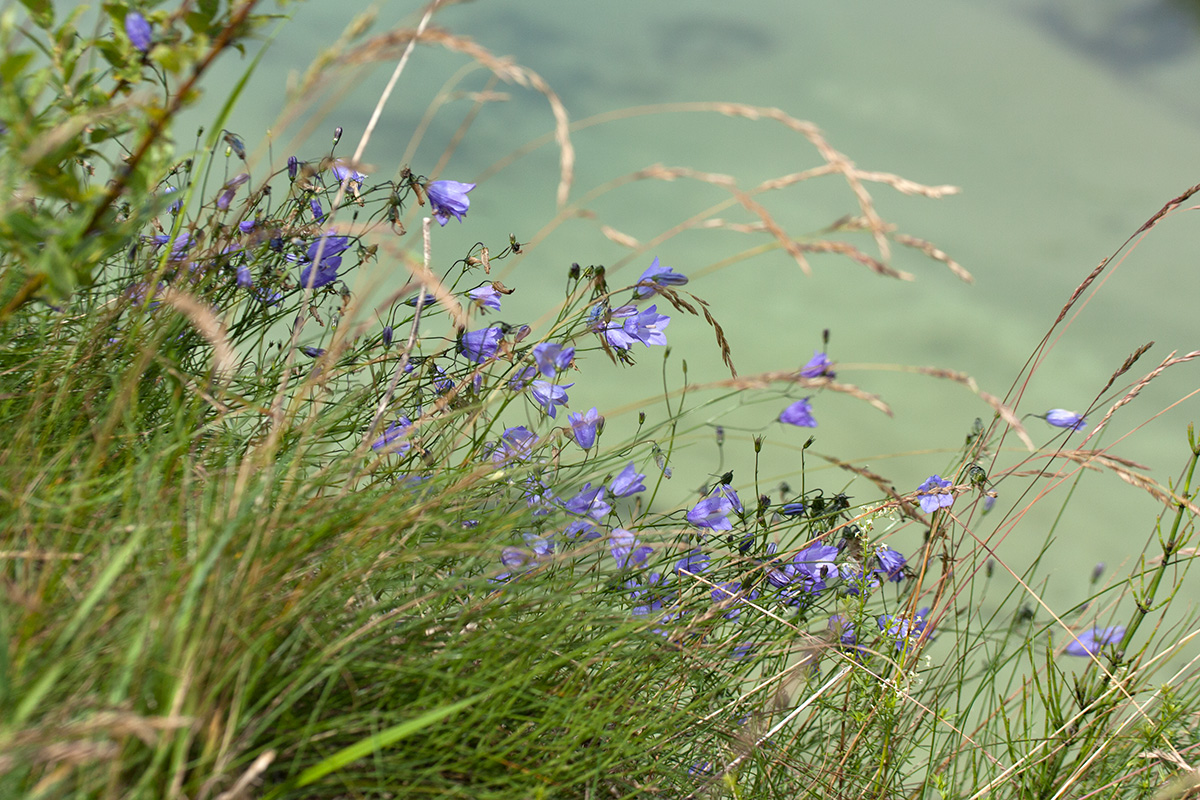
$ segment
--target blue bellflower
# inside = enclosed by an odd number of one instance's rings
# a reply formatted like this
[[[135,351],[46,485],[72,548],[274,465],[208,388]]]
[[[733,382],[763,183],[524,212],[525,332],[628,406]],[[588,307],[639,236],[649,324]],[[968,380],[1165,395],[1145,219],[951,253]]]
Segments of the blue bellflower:
[[[484,311],[489,310],[499,311],[501,309],[500,294],[493,285],[489,283],[471,290],[467,294],[478,308]]]
[[[686,515],[688,522],[697,527],[715,531],[727,531],[732,530],[732,524],[728,516],[735,511],[733,505],[728,498],[722,495],[716,495],[701,500]]]
[[[542,380],[536,380],[532,382],[531,394],[535,401],[544,408],[546,412],[551,418],[555,418],[557,405],[566,405],[568,401],[566,389],[572,387],[574,383],[561,386]]]
[[[1044,416],[1045,421],[1052,426],[1079,431],[1086,427],[1086,418],[1076,413],[1063,409],[1050,409]]]
[[[567,369],[574,359],[575,347],[565,347],[556,343],[543,342],[534,346],[532,351],[535,362],[539,371],[544,377],[553,378],[557,372]]]
[[[800,369],[800,376],[804,378],[814,379],[820,377],[827,377],[831,379],[835,377],[835,373],[832,369],[833,363],[831,359],[823,352],[816,351],[812,358]]]
[[[779,421],[800,427],[817,427],[817,423],[812,414],[811,403],[807,397],[790,404],[779,416]]]
[[[412,427],[411,421],[406,417],[402,417],[397,421],[391,423],[379,438],[371,444],[373,450],[404,455],[412,446],[406,439]]]
[[[427,185],[426,190],[434,216],[443,227],[452,215],[461,222],[463,216],[467,213],[470,203],[467,193],[474,189],[476,184],[459,182],[450,180],[438,180]]]
[[[1077,656],[1096,656],[1105,645],[1119,643],[1124,637],[1126,630],[1125,626],[1113,626],[1115,627],[1096,628],[1076,634],[1077,641],[1073,640],[1064,648],[1067,654]]]
[[[129,12],[125,18],[125,31],[130,41],[136,49],[147,54],[151,48],[153,36],[152,29],[149,23],[139,12]]]
[[[303,263],[305,264],[300,273],[300,284],[307,287],[311,276],[313,290],[325,286],[337,279],[342,259],[341,255],[350,245],[349,237],[332,235],[332,233],[326,233],[308,245]],[[316,266],[315,276],[313,274],[314,261],[320,252],[320,261]],[[288,255],[289,260],[302,261],[293,255]]]
[[[644,298],[656,292],[658,286],[674,286],[685,285],[688,281],[688,277],[674,272],[671,267],[660,266],[659,259],[655,257],[650,266],[639,278],[636,289],[636,293],[639,298]]]
[[[924,513],[932,513],[940,508],[947,508],[953,505],[954,495],[950,493],[929,493],[935,490],[948,488],[952,486],[951,482],[935,474],[931,476],[918,487],[918,501]]]
[[[598,430],[603,425],[604,419],[593,406],[589,411],[581,413],[572,413],[568,415],[568,420],[571,426],[571,433],[578,445],[583,449],[587,450],[595,445]]]
[[[467,332],[462,335],[459,342],[459,351],[469,360],[475,363],[482,363],[496,356],[504,334],[500,327],[490,327],[480,330]]]
[[[652,552],[652,548],[646,545],[641,544],[634,534],[624,529],[616,528],[610,533],[610,547],[611,553],[619,568],[624,569],[644,564]]]
[[[636,471],[634,463],[630,462],[611,482],[609,488],[614,497],[627,497],[645,490],[644,480],[646,476]]]

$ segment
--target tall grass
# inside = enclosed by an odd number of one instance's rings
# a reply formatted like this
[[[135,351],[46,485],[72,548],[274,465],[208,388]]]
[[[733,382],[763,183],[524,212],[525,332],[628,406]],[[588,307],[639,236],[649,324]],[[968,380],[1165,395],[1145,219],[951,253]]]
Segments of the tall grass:
[[[652,166],[583,193],[574,187],[571,133],[588,124],[617,124],[643,108],[573,124],[547,80],[431,24],[437,2],[410,29],[370,36],[360,21],[306,75],[297,98],[312,98],[346,66],[391,57],[396,86],[419,41],[451,49],[490,75],[452,153],[498,80],[539,92],[549,100],[548,139],[559,148],[557,215],[533,241],[478,242],[463,252],[439,253],[433,221],[470,226],[471,207],[495,202],[485,183],[467,192],[430,164],[386,164],[391,180],[358,171],[378,113],[349,152],[338,128],[330,149],[257,162],[230,127],[237,91],[193,151],[175,151],[173,122],[223,51],[246,44],[268,21],[251,0],[150,11],[109,3],[101,30],[90,36],[37,1],[0,22],[0,326],[0,797],[242,798],[325,797],[1185,797],[1200,785],[1191,761],[1197,742],[1196,611],[1188,596],[1200,440],[1189,429],[1176,478],[1162,482],[1097,438],[1150,381],[1197,358],[1172,354],[1147,370],[1138,347],[1085,407],[1030,422],[1021,401],[1057,328],[1111,260],[1085,278],[1005,396],[947,368],[914,371],[969,387],[981,417],[939,475],[909,487],[854,461],[818,454],[808,430],[842,399],[892,413],[885,399],[844,380],[828,356],[761,375],[738,375],[722,302],[690,293],[686,268],[669,269],[626,233],[601,226],[646,271],[634,281],[598,266],[563,268],[563,298],[534,324],[492,322],[522,272],[511,266],[601,195],[646,180],[701,181],[729,196],[654,240],[714,227],[754,237],[750,247],[712,259],[720,266],[782,248],[805,270],[812,254],[839,254],[887,279],[912,279],[890,259],[894,245],[916,249],[967,281],[970,274],[930,243],[896,231],[875,213],[874,188],[938,198],[953,191],[859,169],[810,124],[777,110],[721,102],[657,108],[658,112],[717,113],[788,128],[813,148],[815,166],[746,188],[730,177],[685,167]],[[1129,574],[1093,573],[1090,596],[1071,609],[1045,602],[1037,547],[1027,564],[996,558],[996,547],[1037,506],[1058,502],[1058,526],[1070,520],[1072,488],[1086,471],[1101,471],[1162,503],[1141,558]],[[576,377],[617,374],[636,359],[663,359],[662,385],[630,388],[658,400],[631,425],[608,424],[573,386]],[[771,212],[766,196],[823,178],[844,181],[854,212],[815,232],[791,233]],[[726,453],[722,420],[757,418],[751,453],[728,448],[732,470],[693,492],[672,480],[688,443],[713,436]],[[696,386],[665,342],[681,326],[709,327],[729,378]],[[756,468],[771,424],[798,450],[800,469],[783,484],[761,484]],[[368,293],[354,279],[374,260],[392,262],[405,278]],[[1140,235],[1183,208],[1196,186],[1149,218]],[[718,217],[740,207],[748,222]]]

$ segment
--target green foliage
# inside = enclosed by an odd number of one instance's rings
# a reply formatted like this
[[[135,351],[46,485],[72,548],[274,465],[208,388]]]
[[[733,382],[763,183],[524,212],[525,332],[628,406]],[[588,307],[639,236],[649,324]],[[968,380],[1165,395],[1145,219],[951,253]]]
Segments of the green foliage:
[[[252,39],[264,20],[249,2],[198,1],[172,11],[105,3],[110,29],[91,39],[48,1],[26,0],[0,17],[0,651],[0,797],[128,798],[355,797],[1140,797],[1189,791],[1185,756],[1197,746],[1198,680],[1192,663],[1161,670],[1194,633],[1194,608],[1179,613],[1194,537],[1200,443],[1191,432],[1181,477],[1166,489],[1109,451],[1067,448],[1075,426],[1036,446],[1014,410],[1021,397],[978,394],[986,413],[921,490],[798,444],[796,488],[760,486],[756,460],[792,393],[886,404],[837,378],[831,362],[695,387],[664,351],[661,395],[628,431],[597,421],[591,445],[582,418],[547,416],[565,369],[621,368],[665,341],[666,315],[714,330],[722,361],[734,368],[720,315],[670,271],[622,285],[606,267],[570,268],[562,300],[539,327],[479,321],[509,290],[492,275],[525,255],[517,237],[436,257],[413,211],[462,218],[470,191],[398,165],[393,181],[371,181],[333,150],[292,166],[251,164],[227,121],[252,64],[197,152],[181,152],[170,131],[215,57]],[[1145,490],[1162,503],[1151,554],[1067,611],[1051,609],[1034,586],[1045,543],[1029,563],[993,565],[992,538],[1013,520],[984,516],[995,495],[1050,497],[1050,482],[1080,462]],[[855,171],[809,126],[772,109],[737,108],[738,116],[783,122],[847,177],[863,216],[800,235],[786,233],[741,189],[732,192],[774,239],[766,249],[842,253],[888,277],[902,274],[851,242],[866,228],[878,245],[894,234],[865,199],[864,182],[900,179]],[[724,417],[773,404],[750,440],[756,478],[736,486],[732,469],[694,493],[668,482],[685,445],[711,435],[725,448]],[[345,277],[383,257],[407,264],[412,277],[380,303],[357,295]],[[1169,360],[1131,389],[1111,387],[1145,352],[1139,349],[1109,380],[1087,411],[1121,408],[1161,371],[1196,356]],[[544,86],[540,78],[440,32],[438,40],[517,84]],[[126,14],[140,10],[155,35],[143,53],[124,32]],[[359,53],[388,52],[389,36],[364,42],[357,22],[346,36]],[[729,184],[724,177],[663,168],[652,177]],[[552,370],[538,344],[576,349]],[[906,533],[922,543],[905,564],[896,547]],[[617,491],[626,468],[646,486]],[[814,459],[850,476],[831,480]],[[924,372],[974,387],[969,377]]]

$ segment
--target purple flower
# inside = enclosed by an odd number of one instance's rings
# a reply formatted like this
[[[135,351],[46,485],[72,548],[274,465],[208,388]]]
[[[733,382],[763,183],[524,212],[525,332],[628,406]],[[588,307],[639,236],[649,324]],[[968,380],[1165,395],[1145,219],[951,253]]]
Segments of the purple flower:
[[[931,610],[927,607],[919,610],[912,621],[897,615],[884,615],[876,619],[880,629],[887,636],[896,640],[896,649],[901,652],[907,647],[914,646],[926,628],[928,612]]]
[[[367,175],[361,173],[347,165],[345,159],[339,159],[332,165],[332,172],[339,183],[349,178],[349,181],[347,186],[348,190],[354,191],[361,186]]]
[[[314,218],[318,222],[322,222],[325,217],[322,205],[316,197],[310,199],[310,209]]]
[[[609,346],[622,350],[629,349],[636,342],[641,342],[647,346],[654,345],[665,345],[667,341],[663,331],[670,322],[669,317],[657,313],[656,305],[652,305],[640,312],[635,306],[623,306],[605,314],[603,309],[592,311],[593,322],[592,330],[602,333]]]
[[[981,515],[985,515],[989,513],[995,505],[997,498],[992,495],[986,495],[983,502]]]
[[[1125,626],[1113,626],[1115,627],[1096,628],[1076,634],[1077,641],[1073,640],[1064,648],[1067,654],[1077,656],[1096,656],[1105,645],[1119,643],[1124,637],[1126,630]]]
[[[523,426],[517,426],[506,429],[502,435],[498,444],[493,447],[491,455],[493,463],[500,463],[514,458],[520,460],[528,457],[537,441],[537,436]]]
[[[571,426],[571,432],[577,444],[585,450],[590,449],[595,444],[598,430],[603,424],[604,420],[595,407],[584,413],[572,413],[568,415],[568,420]]]
[[[169,242],[171,243],[171,253],[168,260],[175,261],[181,260],[185,252],[190,246],[192,242],[190,234],[182,232],[173,240],[170,235],[166,234],[154,235],[148,238],[156,244],[160,246]]]
[[[514,391],[519,391],[523,390],[530,380],[538,374],[536,368],[532,366],[528,366],[518,370],[509,380],[509,388]]]
[[[452,215],[461,222],[463,216],[468,210],[470,201],[466,194],[475,188],[475,184],[464,183],[448,180],[441,180],[430,183],[426,188],[433,214],[443,227]]]
[[[256,220],[244,220],[238,223],[239,232],[248,233],[253,230],[256,225]]]
[[[177,199],[170,203],[167,208],[168,212],[174,214],[179,212],[182,207],[182,199]],[[177,188],[172,186],[167,186],[164,190],[165,195],[177,192]]]
[[[614,497],[626,497],[640,492],[645,491],[644,480],[646,476],[637,472],[633,463],[631,461],[612,481],[609,488]]]
[[[906,558],[898,552],[886,546],[882,546],[875,554],[880,567],[876,571],[886,576],[890,582],[900,582],[903,578],[903,570],[906,564]]]
[[[392,345],[394,333],[392,325],[386,325],[382,330],[381,338],[384,349],[388,349]]]
[[[645,297],[655,293],[656,287],[670,285],[675,286],[687,284],[688,280],[686,276],[673,272],[672,267],[660,266],[658,257],[655,257],[650,266],[641,276],[638,281],[636,291],[638,297]]]
[[[386,448],[386,452],[393,452],[403,455],[411,448],[411,444],[406,440],[407,434],[411,431],[412,423],[408,418],[402,417],[397,421],[391,423],[379,438],[371,446],[373,450],[380,451]]]
[[[288,157],[287,162],[287,172],[290,180],[295,180],[298,170],[299,162],[296,156],[293,155]]]
[[[930,493],[935,490],[948,488],[952,486],[951,482],[935,474],[930,477],[918,487],[918,500],[923,511],[930,514],[940,508],[947,508],[953,505],[954,497],[952,493]]]
[[[248,265],[244,264],[238,266],[236,274],[236,282],[238,287],[244,289],[250,289],[253,285],[253,280],[251,271]]]
[[[796,553],[792,560],[795,571],[795,577],[803,582],[805,591],[813,594],[826,589],[826,581],[836,580],[840,575],[834,560],[839,553],[836,546],[813,542]]]
[[[531,393],[535,401],[544,408],[547,414],[552,418],[556,418],[556,406],[561,405],[566,405],[568,398],[565,390],[575,384],[568,384],[564,386],[555,385],[543,380],[534,380],[532,384]]]
[[[688,522],[697,527],[717,531],[732,530],[732,524],[728,517],[733,511],[733,506],[729,499],[722,495],[716,495],[704,499],[697,503],[686,515]]]
[[[1086,418],[1073,412],[1063,409],[1050,409],[1044,416],[1045,421],[1052,426],[1070,429],[1078,431],[1086,427]]]
[[[643,565],[652,552],[652,548],[641,544],[634,534],[624,529],[617,528],[610,533],[610,551],[619,568],[623,569]]]
[[[490,327],[483,329],[465,333],[461,336],[458,349],[468,360],[478,364],[495,357],[504,334],[500,327]]]
[[[728,499],[733,509],[740,514],[743,510],[743,505],[736,491],[729,484],[722,482],[717,485],[713,491],[713,493],[721,495]]]
[[[237,188],[248,181],[250,176],[246,173],[240,173],[228,181],[224,186],[216,201],[216,205],[218,209],[223,211],[228,209],[236,192]]]
[[[813,357],[800,369],[800,377],[811,379],[821,377],[828,377],[832,379],[836,375],[832,369],[833,361],[823,352],[815,352]]]
[[[311,346],[301,346],[299,348],[303,354],[311,358],[317,358],[322,356],[326,353],[324,349]]]
[[[601,485],[593,488],[589,481],[579,493],[565,502],[564,507],[567,511],[582,517],[586,516],[599,521],[611,511],[611,507],[604,499],[605,488]]]
[[[143,53],[148,53],[151,47],[153,35],[151,27],[147,20],[138,12],[129,12],[125,18],[125,31],[131,43],[135,48]]]
[[[806,507],[804,503],[799,501],[783,504],[779,509],[779,513],[780,513],[786,516],[801,516],[806,512]]]
[[[496,289],[493,284],[486,284],[471,290],[467,294],[474,302],[478,307],[484,310],[489,309],[498,311],[501,309],[500,294]]]
[[[677,561],[675,568],[676,573],[686,572],[693,575],[700,574],[706,570],[710,561],[710,557],[706,554],[697,549],[693,549],[686,555]]]
[[[812,414],[811,405],[809,398],[804,398],[789,405],[779,416],[779,421],[784,423],[802,427],[817,427],[817,423]]]
[[[308,286],[313,267],[313,263],[320,252],[320,259],[312,279],[312,288],[316,289],[332,283],[338,276],[338,270],[342,262],[341,254],[349,247],[350,241],[349,237],[332,235],[332,233],[326,233],[309,244],[306,251],[305,265],[300,272],[300,281],[302,286]],[[289,260],[301,262],[301,259],[293,255],[288,255]]]
[[[575,347],[565,347],[556,343],[543,342],[534,346],[532,350],[533,356],[538,369],[544,377],[551,378],[559,371],[567,369],[574,359]]]

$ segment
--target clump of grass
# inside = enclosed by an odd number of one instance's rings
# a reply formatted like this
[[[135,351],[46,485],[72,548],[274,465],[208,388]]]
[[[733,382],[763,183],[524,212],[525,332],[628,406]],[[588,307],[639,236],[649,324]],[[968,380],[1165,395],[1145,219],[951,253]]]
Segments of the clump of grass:
[[[0,455],[0,795],[40,797],[967,797],[1150,796],[1183,796],[1194,788],[1195,666],[1171,663],[1195,634],[1194,609],[1171,612],[1191,562],[1199,442],[1190,431],[1184,471],[1167,486],[1095,438],[1161,374],[1196,357],[1171,355],[1129,386],[1117,386],[1149,349],[1138,346],[1083,411],[1041,415],[1062,432],[1039,445],[1018,412],[1038,360],[1003,399],[955,369],[910,368],[970,388],[990,422],[978,421],[938,474],[915,486],[818,449],[802,429],[799,473],[775,484],[757,472],[768,424],[810,428],[842,397],[892,413],[886,400],[845,380],[824,351],[800,368],[739,376],[720,306],[684,290],[689,275],[648,259],[637,281],[600,266],[566,270],[564,297],[535,324],[488,322],[518,284],[514,266],[563,221],[587,215],[595,197],[642,180],[696,180],[726,190],[729,200],[687,217],[648,246],[600,222],[597,232],[641,257],[670,237],[700,227],[767,239],[715,263],[713,269],[782,248],[806,271],[811,253],[839,253],[887,278],[913,278],[891,264],[892,243],[915,249],[969,281],[967,271],[930,243],[896,231],[875,213],[869,184],[936,198],[953,192],[858,168],[812,126],[780,111],[726,103],[658,107],[655,112],[712,112],[785,125],[812,146],[821,164],[744,189],[731,177],[686,167],[652,166],[573,198],[573,130],[646,110],[573,124],[543,78],[430,25],[436,2],[413,29],[370,38],[360,20],[305,79],[306,97],[348,63],[397,56],[393,86],[419,41],[447,46],[499,79],[541,92],[550,102],[559,152],[558,214],[534,240],[478,243],[459,254],[435,250],[432,221],[470,224],[470,203],[488,203],[487,191],[400,163],[389,181],[362,173],[370,123],[351,156],[331,150],[260,165],[228,126],[232,100],[196,154],[172,155],[170,125],[214,59],[262,23],[246,2],[147,15],[112,6],[113,31],[88,39],[36,3],[22,34],[53,57],[39,64],[10,25],[0,30],[4,56],[0,286]],[[1115,477],[1161,502],[1153,553],[1069,610],[1045,603],[1036,567],[995,559],[997,541],[1084,469]],[[697,386],[663,367],[662,407],[621,431],[573,390],[575,374],[623,367],[667,344],[668,324],[709,326],[731,378]],[[713,433],[723,449],[725,413],[756,416],[751,444],[754,481],[714,474],[697,493],[669,481],[688,442]],[[828,175],[845,180],[857,212],[805,236],[785,231],[761,196]],[[346,280],[375,259],[394,259],[408,274],[379,299]],[[1185,203],[1183,194],[1147,222],[1146,232]],[[1069,298],[1058,325],[1108,260]],[[717,217],[740,206],[748,223]],[[107,65],[76,69],[93,52]],[[998,498],[1013,510],[985,517]],[[814,459],[847,476],[829,479]]]

